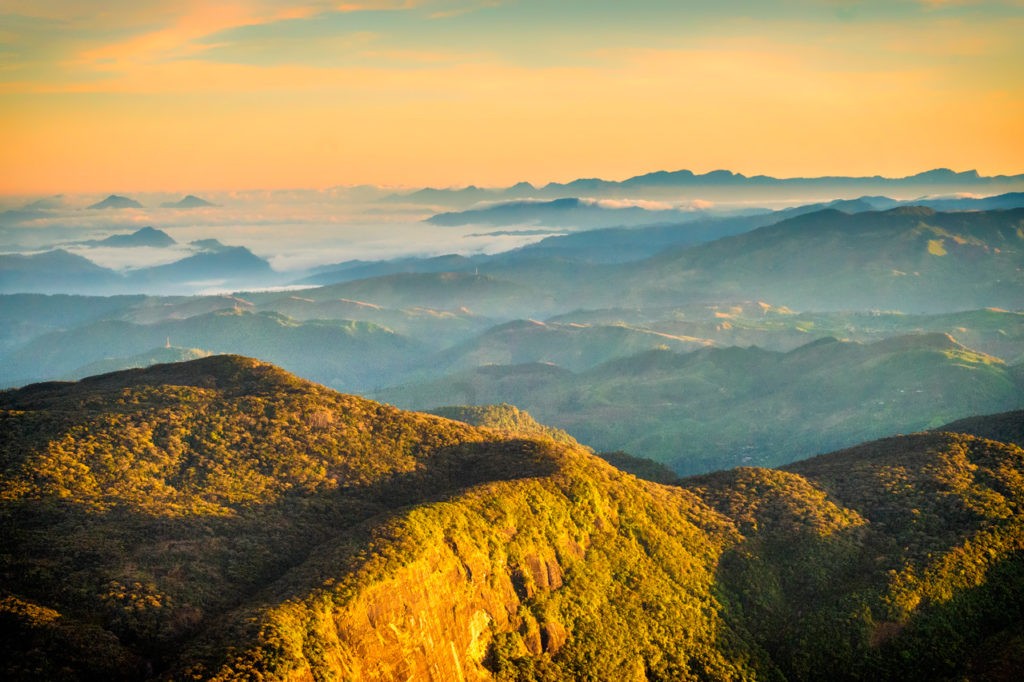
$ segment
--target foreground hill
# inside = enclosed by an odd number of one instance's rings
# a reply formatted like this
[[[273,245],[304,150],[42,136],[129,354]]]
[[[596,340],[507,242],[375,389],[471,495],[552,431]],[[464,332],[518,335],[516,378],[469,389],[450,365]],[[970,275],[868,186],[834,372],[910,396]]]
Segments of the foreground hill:
[[[807,679],[831,676],[942,678],[981,670],[991,677],[1018,660],[1024,574],[1020,562],[1024,453],[1019,448],[961,434],[928,434],[897,438],[817,459],[786,472],[744,469],[670,487],[638,481],[568,443],[511,438],[436,417],[409,413],[328,390],[247,358],[219,356],[0,393],[0,545],[2,666],[5,679],[431,679]]]
[[[780,471],[744,468],[685,481],[684,485],[736,523],[744,539],[721,556],[717,575],[727,602],[740,613],[748,631],[790,679],[891,679],[914,680],[963,679],[1006,680],[1015,679],[1024,660],[1024,558],[1022,540],[1024,491],[1017,473],[1024,464],[1024,451],[1017,446],[950,432],[888,438],[788,466]]]
[[[526,437],[542,437],[575,445],[580,445],[567,432],[537,422],[529,413],[509,404],[469,406],[446,406],[431,410],[431,413],[475,426],[497,429],[503,432]],[[652,460],[635,456],[620,451],[595,453],[601,458],[621,470],[632,474],[642,479],[659,483],[676,483],[680,477],[669,468]]]
[[[731,533],[726,523],[684,490],[649,488],[578,449],[546,440],[510,440],[445,419],[407,413],[324,389],[252,360],[223,356],[96,377],[74,384],[43,384],[3,394],[2,564],[4,603],[6,677],[52,676],[62,669],[129,680],[170,670],[177,676],[288,679],[335,674],[352,679],[529,677],[531,669],[560,677],[584,674],[595,665],[624,680],[647,668],[669,678],[695,669],[720,678],[751,667],[746,657],[719,651],[717,641],[727,636],[741,652],[746,648],[721,620],[720,606],[710,592],[714,559]],[[666,618],[657,624],[630,618],[655,601]],[[638,539],[680,562],[677,566],[645,553]],[[637,574],[620,588],[614,587],[627,570]]]
[[[1024,406],[1024,371],[967,348],[943,333],[895,337],[869,344],[821,339],[784,354],[756,348],[708,348],[688,353],[655,350],[611,361],[577,374],[551,364],[495,365],[454,373],[442,378],[378,392],[378,398],[406,408],[428,409],[441,404],[482,404],[506,402],[517,405],[597,450],[623,450],[655,459],[686,475],[744,464],[772,466],[888,434],[934,427],[960,417]]]

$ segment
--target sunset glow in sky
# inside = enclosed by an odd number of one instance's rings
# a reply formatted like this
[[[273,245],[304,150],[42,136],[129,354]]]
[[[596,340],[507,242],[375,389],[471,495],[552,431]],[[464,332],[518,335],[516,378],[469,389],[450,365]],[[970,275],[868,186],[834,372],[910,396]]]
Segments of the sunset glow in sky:
[[[721,168],[783,177],[832,174],[901,176],[940,166],[991,174],[1024,173],[1024,3],[944,0],[721,0],[715,3],[650,0],[357,0],[334,2],[111,0],[0,0],[0,193],[111,192],[326,186],[357,183],[425,186],[563,181],[587,175],[616,179],[657,169],[706,171]]]

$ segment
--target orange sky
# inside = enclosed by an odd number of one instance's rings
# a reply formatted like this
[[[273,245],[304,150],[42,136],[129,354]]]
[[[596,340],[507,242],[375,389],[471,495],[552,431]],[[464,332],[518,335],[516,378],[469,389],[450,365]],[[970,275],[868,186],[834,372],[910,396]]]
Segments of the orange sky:
[[[670,2],[542,2],[456,1],[329,3],[234,2],[211,10],[205,2],[0,1],[0,194],[31,194],[329,186],[341,184],[433,185],[537,183],[591,176],[614,179],[658,169],[731,170],[780,176],[839,174],[905,175],[940,166],[992,174],[1024,173],[1024,10],[1019,2],[848,2],[841,0],[792,0],[766,10],[763,2],[732,0],[693,10]]]

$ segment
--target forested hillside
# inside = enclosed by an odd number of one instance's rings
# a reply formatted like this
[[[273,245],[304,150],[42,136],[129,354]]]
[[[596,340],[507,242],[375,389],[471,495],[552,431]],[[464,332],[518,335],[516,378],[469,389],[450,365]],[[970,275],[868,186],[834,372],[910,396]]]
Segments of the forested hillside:
[[[667,486],[639,481],[572,444],[485,430],[336,393],[257,361],[231,356],[213,357],[0,393],[0,516],[4,674],[7,679],[147,678],[254,679],[679,679],[957,678],[977,674],[999,679],[1021,659],[1023,451],[1016,445],[945,432],[890,438],[791,466],[787,470],[739,469]]]
[[[376,397],[408,409],[428,409],[440,404],[480,404],[509,402],[533,414],[544,423],[564,429],[581,442],[598,450],[622,450],[654,459],[686,475],[742,465],[774,466],[885,435],[933,428],[959,417],[1024,407],[1024,376],[1020,365],[1010,366],[998,359],[969,349],[945,334],[915,334],[865,344],[824,338],[782,354],[755,347],[707,348],[688,353],[654,350],[610,361],[576,374],[551,364],[489,365],[379,392]]]

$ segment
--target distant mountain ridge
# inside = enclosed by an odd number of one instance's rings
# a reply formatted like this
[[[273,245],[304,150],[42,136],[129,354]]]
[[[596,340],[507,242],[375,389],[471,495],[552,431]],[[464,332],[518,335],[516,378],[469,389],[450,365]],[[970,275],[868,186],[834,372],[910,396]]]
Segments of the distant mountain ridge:
[[[512,201],[460,212],[437,214],[427,219],[428,223],[445,226],[457,226],[471,224],[501,226],[542,224],[546,226],[585,229],[655,223],[693,221],[701,217],[702,212],[671,208],[655,208],[625,205],[609,205],[574,197],[544,201]]]
[[[643,196],[671,197],[681,191],[700,192],[689,198],[719,199],[743,189],[748,197],[793,196],[795,192],[823,198],[849,197],[886,193],[892,191],[917,195],[947,193],[951,191],[994,190],[1001,192],[1020,191],[1024,186],[1024,174],[1012,175],[983,176],[974,170],[959,172],[942,168],[903,177],[863,176],[836,176],[779,178],[763,175],[748,176],[726,170],[697,174],[688,170],[652,172],[617,181],[596,178],[578,179],[564,183],[554,182],[538,187],[523,182],[506,188],[482,188],[474,186],[450,189],[427,188],[387,197],[389,201],[450,205],[466,205],[481,201],[525,198],[548,199],[583,196],[598,197],[639,198]]]
[[[620,275],[617,290],[634,290],[632,296],[651,303],[675,299],[681,289],[707,292],[708,297],[735,299],[751,298],[751,294],[798,309],[875,309],[925,313],[993,306],[1014,310],[1024,298],[1024,209],[944,213],[925,207],[903,206],[888,210],[849,214],[833,209],[825,209],[688,249],[668,250],[648,260],[626,265]]]

